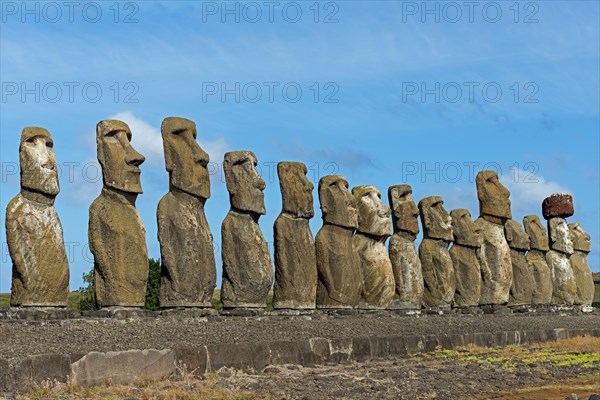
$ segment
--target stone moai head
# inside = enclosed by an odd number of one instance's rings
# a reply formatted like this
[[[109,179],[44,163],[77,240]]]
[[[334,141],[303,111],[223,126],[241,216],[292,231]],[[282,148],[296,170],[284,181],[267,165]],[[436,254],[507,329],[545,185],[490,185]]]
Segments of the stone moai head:
[[[125,192],[138,194],[142,192],[140,177],[141,172],[139,167],[146,159],[132,147],[130,142],[132,134],[128,125],[121,121],[115,120],[103,120],[98,123],[96,127],[97,157],[103,171],[103,182],[105,187],[116,189]]]
[[[387,237],[391,236],[391,222],[390,217],[391,211],[389,207],[381,201],[381,192],[374,186],[357,186],[352,189],[352,193],[358,206],[358,227],[356,231],[380,237]]]
[[[454,209],[450,214],[453,234],[455,243],[464,246],[477,248],[482,246],[483,238],[478,227],[472,219],[470,212],[466,209]]]
[[[318,194],[320,203],[320,207],[323,215],[323,220],[327,223],[349,228],[357,228],[358,224],[358,212],[356,203],[354,198],[348,190],[349,186],[347,181],[343,176],[335,175],[329,175],[321,178],[318,187]]]
[[[224,158],[223,167],[225,175],[227,189],[229,193],[232,208],[243,211],[248,211],[260,215],[266,215],[263,192],[266,186],[265,181],[261,178],[256,169],[257,163],[257,159],[253,152],[249,151],[233,151],[225,154]]]
[[[533,250],[537,250],[546,252],[549,251],[549,242],[545,226],[541,223],[540,218],[536,215],[530,215],[525,217],[524,216],[523,224],[526,232],[530,238],[530,248]]]
[[[511,249],[526,251],[530,249],[530,237],[525,231],[520,223],[516,221],[511,219],[506,222],[505,227],[505,236],[508,244]]]
[[[573,240],[569,228],[565,219],[556,217],[557,218],[551,218],[548,222],[548,228],[550,239],[550,248],[553,250],[570,255],[573,254]]]
[[[56,160],[53,148],[53,141],[51,135],[46,129],[38,127],[26,127],[22,131],[19,150],[20,168],[20,180],[22,188],[34,192],[38,192],[51,197],[55,197],[59,192],[59,185]]]
[[[591,239],[590,235],[584,231],[578,223],[569,223],[568,226],[571,233],[573,244],[573,249],[577,251],[581,251],[588,254],[591,250],[591,242],[590,244]]]
[[[388,188],[388,196],[390,205],[392,209],[392,218],[395,232],[404,231],[415,235],[419,233],[418,216],[419,218],[419,210],[412,197],[412,189],[410,185],[400,184]]]
[[[313,195],[314,185],[307,179],[307,168],[305,164],[298,162],[278,162],[277,169],[280,184],[280,188],[282,195],[282,210],[297,217],[311,219],[314,215]]]
[[[422,222],[424,234],[424,238],[433,239],[439,239],[447,241],[453,241],[452,220],[449,214],[443,206],[444,203],[442,198],[438,196],[430,196],[420,201],[418,205]]]
[[[197,134],[195,123],[185,118],[173,117],[168,117],[163,120],[161,128],[165,158],[166,169],[169,173],[170,188],[176,188],[193,196],[205,199],[210,198],[210,181],[207,167],[209,160],[209,156],[199,145],[196,140]]]
[[[491,222],[503,224],[508,220],[512,218],[511,208],[510,193],[500,182],[496,172],[487,170],[479,172],[476,177],[476,184],[481,217]]]

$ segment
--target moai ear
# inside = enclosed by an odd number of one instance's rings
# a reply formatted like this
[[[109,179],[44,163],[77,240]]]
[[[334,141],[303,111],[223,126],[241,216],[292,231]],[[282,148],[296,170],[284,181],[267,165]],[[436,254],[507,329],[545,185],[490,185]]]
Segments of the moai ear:
[[[557,236],[556,227],[553,228],[551,224],[551,223],[548,224],[548,228],[550,239],[550,244],[555,243],[557,240]]]
[[[512,242],[513,239],[512,230],[507,224],[505,227],[505,237],[508,243]]]

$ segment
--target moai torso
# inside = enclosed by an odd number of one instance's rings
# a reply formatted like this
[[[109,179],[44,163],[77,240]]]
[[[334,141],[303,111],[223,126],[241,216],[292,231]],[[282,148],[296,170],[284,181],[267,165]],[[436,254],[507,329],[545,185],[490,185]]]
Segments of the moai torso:
[[[395,284],[393,271],[390,259],[384,243],[391,234],[390,208],[381,201],[381,193],[374,186],[359,186],[352,189],[352,193],[358,206],[358,227],[353,239],[353,246],[359,257],[363,280],[361,299],[359,307],[369,309],[384,309],[389,306],[395,294]]]
[[[443,206],[443,201],[441,197],[433,196],[424,199],[419,202],[419,209],[424,233],[424,237],[419,248],[419,256],[421,263],[424,282],[424,290],[423,301],[426,306],[433,307],[447,308],[451,306],[456,287],[455,275],[452,260],[449,253],[448,247],[453,238],[451,219]]]
[[[276,220],[274,226],[275,258],[275,280],[273,292],[273,308],[278,309],[314,309],[316,303],[317,273],[315,243],[309,225],[309,220],[314,216],[313,197],[312,192],[314,187],[306,177],[307,170],[305,164],[293,162],[279,162],[278,167],[278,173],[282,197],[282,211]]]
[[[191,121],[183,118],[169,117],[164,120],[161,128],[165,155],[166,168],[169,173],[170,191],[160,201],[157,208],[158,236],[161,250],[161,280],[159,294],[159,303],[161,307],[211,307],[213,294],[216,283],[216,268],[212,234],[204,213],[205,202],[210,196],[210,184],[207,166],[209,159],[208,154],[202,150],[196,141],[196,125]]]
[[[49,132],[42,128],[28,127],[23,129],[20,147],[21,193],[14,197],[6,207],[6,232],[8,249],[12,260],[12,284],[10,304],[14,306],[66,306],[69,287],[69,267],[64,244],[62,227],[54,205],[54,200],[59,191],[58,177],[52,139]]]
[[[452,304],[455,307],[473,307],[479,304],[481,292],[481,269],[479,260],[482,241],[482,237],[473,221],[468,210],[464,209],[455,209],[450,214],[452,223],[454,242],[450,250],[450,254],[453,264],[455,276],[456,288]]]
[[[323,225],[315,238],[318,275],[317,296],[316,303],[318,308],[352,308],[358,306],[361,296],[363,279],[358,255],[353,246],[353,234],[358,224],[356,203],[348,188],[348,184],[345,178],[335,175],[322,177],[319,183],[319,197],[323,218]]]
[[[574,251],[570,258],[570,262],[572,267],[577,290],[576,295],[574,300],[574,304],[587,306],[591,306],[594,298],[595,288],[591,271],[587,258],[587,255],[591,252],[590,235],[585,232],[578,223],[572,223],[568,225],[573,241],[573,247]]]
[[[421,263],[416,249],[415,242],[419,229],[418,221],[419,211],[412,197],[412,188],[408,185],[396,185],[388,188],[388,195],[391,208],[394,232],[390,239],[388,249],[394,275],[396,296],[391,305],[392,308],[405,309],[420,309],[422,305],[424,287]]]
[[[254,154],[248,151],[238,151],[225,154],[224,166],[227,188],[230,195],[231,208],[222,224],[222,247],[223,275],[221,291],[221,300],[225,308],[245,307],[250,308],[264,308],[269,291],[273,282],[274,274],[268,247],[258,224],[259,217],[265,214],[263,191],[265,187],[265,183],[256,171],[257,160]]]
[[[553,217],[548,222],[548,227],[549,235],[551,240],[550,249],[547,254],[547,261],[552,273],[553,285],[553,303],[560,305],[573,305],[577,294],[577,288],[572,266],[569,259],[573,252],[573,244],[568,226],[565,219],[560,217]]]
[[[530,237],[530,249],[527,253],[526,258],[532,269],[533,278],[535,283],[532,295],[532,305],[546,305],[552,303],[553,284],[551,271],[546,260],[546,255],[549,249],[549,241],[546,232],[546,228],[542,224],[538,216],[535,215],[525,216],[523,222],[525,230]]]
[[[535,289],[535,282],[533,270],[527,259],[526,254],[530,247],[530,240],[529,236],[518,221],[508,220],[505,226],[505,235],[510,248],[513,273],[513,281],[510,291],[509,305],[514,306],[531,305],[533,298],[533,293]]]

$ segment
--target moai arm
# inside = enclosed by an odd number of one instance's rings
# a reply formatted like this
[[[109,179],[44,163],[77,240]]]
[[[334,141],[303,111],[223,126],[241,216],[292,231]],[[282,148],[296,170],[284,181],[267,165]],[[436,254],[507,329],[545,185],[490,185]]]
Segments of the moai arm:
[[[28,235],[24,235],[22,234],[26,229],[18,218],[8,218],[12,214],[19,214],[21,213],[15,209],[18,197],[17,195],[8,205],[6,212],[6,223],[5,221],[7,242],[8,247],[13,264],[16,270],[21,276],[26,277],[28,276],[23,268],[27,265],[27,261],[24,257],[26,253],[20,251],[16,252],[10,251],[12,249],[16,249],[25,246],[28,248],[32,248],[32,243],[24,243],[27,239]]]
[[[90,208],[88,232],[89,248],[94,257],[94,264],[99,265],[109,265],[110,261],[106,256],[111,253],[108,250],[101,231],[105,225],[100,212],[92,211],[98,206],[94,202]],[[105,269],[94,268],[95,273],[105,273],[109,270]],[[104,276],[104,281],[110,281],[112,277]]]
[[[170,280],[172,287],[175,292],[178,292],[178,289],[180,280],[178,274],[176,251],[177,249],[172,246],[173,243],[181,243],[182,238],[179,237],[180,230],[174,229],[172,220],[167,216],[167,212],[161,209],[165,207],[166,195],[159,203],[157,211],[158,232],[158,236],[160,247],[162,266],[161,270],[164,271],[166,270],[171,278]]]

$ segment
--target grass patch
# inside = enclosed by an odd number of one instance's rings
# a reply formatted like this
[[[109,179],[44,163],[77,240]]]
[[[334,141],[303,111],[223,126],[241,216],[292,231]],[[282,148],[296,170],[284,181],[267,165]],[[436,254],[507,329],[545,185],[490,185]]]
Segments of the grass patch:
[[[595,285],[595,293],[593,302],[596,303],[600,303],[600,285]]]

